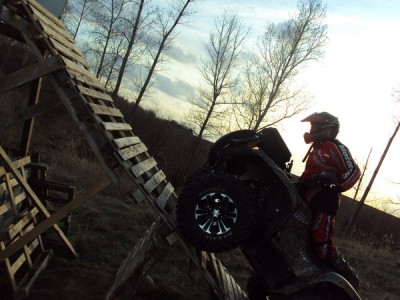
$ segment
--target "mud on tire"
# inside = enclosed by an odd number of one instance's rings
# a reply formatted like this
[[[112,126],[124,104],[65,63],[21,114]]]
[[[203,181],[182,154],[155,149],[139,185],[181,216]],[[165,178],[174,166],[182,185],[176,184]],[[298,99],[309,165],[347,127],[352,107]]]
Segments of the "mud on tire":
[[[244,244],[254,231],[257,225],[258,213],[258,202],[256,193],[249,186],[232,175],[221,173],[212,174],[204,172],[199,172],[192,177],[186,185],[179,196],[176,209],[178,230],[185,240],[201,250],[212,252],[219,252],[228,251]]]

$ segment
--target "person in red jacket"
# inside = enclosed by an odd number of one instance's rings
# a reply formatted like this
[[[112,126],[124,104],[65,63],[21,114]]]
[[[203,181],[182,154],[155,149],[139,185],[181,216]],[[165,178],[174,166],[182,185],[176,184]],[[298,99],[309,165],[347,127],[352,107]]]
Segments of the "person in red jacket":
[[[339,252],[333,240],[336,215],[339,206],[341,193],[348,190],[355,185],[360,176],[360,169],[354,161],[348,148],[335,138],[338,134],[340,125],[338,118],[326,112],[314,113],[302,120],[302,122],[311,122],[311,131],[304,134],[304,139],[307,144],[311,144],[309,151],[303,161],[306,161],[305,169],[299,179],[299,191],[301,195],[309,204],[312,212],[311,233],[312,246],[315,253],[318,258],[332,267],[352,284],[355,289],[358,289],[359,279],[355,272],[343,258]]]

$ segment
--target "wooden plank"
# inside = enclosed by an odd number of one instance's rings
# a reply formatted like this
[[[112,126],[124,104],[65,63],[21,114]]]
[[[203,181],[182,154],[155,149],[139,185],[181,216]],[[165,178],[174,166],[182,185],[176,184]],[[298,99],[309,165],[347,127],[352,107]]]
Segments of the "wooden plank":
[[[0,145],[0,159],[3,164],[7,167],[17,180],[21,186],[22,186],[29,197],[35,204],[36,206],[45,217],[49,218],[50,214],[46,208],[36,195],[20,173],[15,167],[13,163],[9,158],[2,147]],[[77,254],[74,248],[61,229],[56,223],[52,225],[56,231],[58,235],[63,241],[74,255],[77,256]]]
[[[26,258],[24,254],[20,254],[16,260],[11,264],[10,273],[11,271],[12,275],[15,275],[19,269],[26,260]]]
[[[16,290],[17,288],[17,284],[15,280],[14,276],[11,272],[11,264],[9,259],[7,257],[5,260],[5,266],[7,270],[8,276],[10,280],[11,284],[13,288],[13,290]],[[2,241],[0,241],[0,253],[6,249],[5,243]]]
[[[30,156],[26,156],[13,162],[13,164],[17,169],[30,163],[31,161]],[[7,171],[4,166],[0,166],[0,177],[4,175]]]
[[[27,245],[24,245],[23,250],[23,252],[25,256],[27,263],[30,269],[32,269],[32,260],[30,255],[33,250],[31,252]],[[20,231],[20,235],[24,234],[26,232],[34,228],[33,223],[32,221],[30,224],[30,225]],[[38,239],[37,239],[34,241],[38,241]],[[39,243],[40,242],[36,243],[39,244]],[[37,247],[36,245],[35,249]]]
[[[221,276],[224,283],[224,289],[226,292],[226,294],[229,294],[229,299],[239,299],[235,297],[235,288],[232,284],[231,276],[228,274],[226,270],[220,262],[218,262],[218,264],[220,271]]]
[[[76,45],[75,46],[74,40],[65,29],[61,28],[54,23],[50,21],[37,10],[33,8],[34,16],[37,20],[44,33],[48,35],[50,37],[56,40],[60,43],[65,45],[68,49],[69,48],[77,54],[83,57],[83,54]]]
[[[59,56],[52,56],[41,61],[33,64],[14,72],[10,74],[4,75],[0,78],[0,93],[7,91],[32,81],[33,80],[60,70],[64,69],[64,65],[61,60]]]
[[[23,190],[22,192],[17,195],[13,196],[15,197],[15,201],[16,205],[17,205],[24,200],[27,199],[26,194]]]
[[[21,234],[26,234],[24,233],[28,232],[34,228],[34,224],[32,221],[31,223],[20,231]]]
[[[77,81],[88,85],[105,91],[105,87],[104,86],[97,78],[93,78],[93,76],[89,76],[91,77],[82,74],[71,69],[67,69],[67,71],[71,78],[76,80]]]
[[[144,188],[145,188],[147,192],[151,193],[166,177],[162,170],[159,170],[157,173],[144,184]]]
[[[89,70],[69,59],[65,57],[61,56],[61,57],[63,61],[66,66],[67,70],[71,70],[78,73],[82,75],[84,75],[94,80],[98,81],[97,77]]]
[[[89,103],[89,105],[93,113],[97,115],[104,115],[118,117],[123,117],[123,116],[122,112],[118,109],[114,107],[110,107],[103,105]]]
[[[77,85],[78,88],[81,93],[85,95],[89,96],[93,98],[99,99],[111,102],[113,102],[113,100],[110,95],[106,94],[107,93],[97,91],[92,89],[87,88],[80,85]]]
[[[157,164],[154,158],[152,157],[149,158],[135,165],[131,168],[131,170],[136,177],[138,177],[140,176],[151,169],[157,165]]]
[[[68,58],[72,60],[73,61],[77,62],[84,66],[84,67],[89,69],[90,67],[86,60],[80,55],[74,52],[70,49],[61,43],[51,37],[50,36],[50,40],[56,50],[58,50],[59,53],[63,54],[63,56]]]
[[[0,205],[0,216],[7,212],[8,212],[9,208],[12,208],[8,206],[7,203],[2,203],[4,204]]]
[[[45,8],[36,1],[34,0],[27,0],[27,1],[29,4],[31,9],[35,9],[45,16],[45,17],[49,19],[49,21],[53,22],[65,30],[65,27],[63,23]]]
[[[163,190],[161,194],[157,197],[156,202],[157,206],[163,210],[168,200],[172,194],[174,190],[174,188],[171,183],[168,183]]]
[[[127,131],[132,130],[132,128],[130,124],[126,123],[105,122],[104,122],[101,123],[104,129],[110,131]]]
[[[130,137],[126,137],[115,139],[113,141],[117,148],[121,149],[122,148],[139,143],[141,143],[141,140],[136,136],[132,136]]]
[[[137,270],[137,266],[139,265],[141,270],[140,275],[145,273],[148,269],[144,269],[145,264],[142,263],[147,257],[147,259],[151,258],[151,252],[154,256],[154,238],[157,227],[159,221],[152,224],[146,234],[148,234],[139,241],[121,264],[118,270],[113,284],[110,289],[107,293],[104,299],[107,300],[129,298],[124,295],[121,297],[115,293],[122,288],[126,289],[126,282],[129,278],[129,287],[135,292],[137,288],[137,284],[141,282],[138,277],[138,275],[133,271]],[[162,252],[166,250],[159,246],[157,256],[160,257],[164,256]]]
[[[221,275],[219,272],[219,269],[217,263],[218,263],[214,255],[214,254],[210,253],[212,254],[207,254],[209,258],[209,270],[212,275],[213,273],[213,277],[215,277],[221,290],[225,292],[223,293],[226,294],[226,293]]]
[[[208,270],[207,266],[209,261],[208,256],[209,254],[208,253],[204,251],[200,251],[200,256],[199,261],[200,259],[201,268],[206,271],[208,271]],[[220,286],[219,284],[218,286]]]
[[[14,216],[17,216],[18,214],[17,207],[15,203],[14,195],[13,191],[13,187],[10,182],[10,173],[6,173],[6,184],[7,190],[9,194],[9,195],[8,199],[11,206],[13,210],[14,214]]]
[[[24,253],[22,253],[14,262],[11,266],[10,269],[10,273],[11,271],[12,275],[15,275],[20,268],[27,259]],[[38,240],[36,238],[27,248],[27,253],[28,255],[32,254],[32,253],[39,244]]]
[[[35,17],[37,18],[41,26],[42,26],[46,33],[47,33],[48,28],[49,28],[55,32],[56,32],[59,37],[60,41],[62,39],[66,40],[66,42],[73,44],[74,40],[72,36],[67,32],[64,26],[60,27],[57,23],[51,21],[43,15],[40,11],[33,7],[31,7]],[[78,52],[77,53],[82,55],[81,51],[75,46]]]
[[[19,238],[3,249],[0,253],[0,263],[15,253],[25,245],[32,241],[39,235],[53,226],[67,215],[73,210],[108,186],[112,183],[111,179],[107,175],[97,182],[95,186],[88,190],[83,194],[77,197],[73,200],[58,210],[56,212],[36,226],[30,231]],[[1,151],[1,145],[0,148]]]
[[[142,143],[134,145],[133,145],[118,151],[119,154],[124,161],[129,160],[129,159],[147,151],[147,147]]]
[[[25,121],[23,125],[23,129],[21,137],[19,151],[24,155],[29,155],[31,141],[32,139],[33,128],[35,120],[34,118]],[[42,77],[35,80],[31,83],[27,106],[30,107],[38,104],[40,96],[43,79]],[[47,55],[47,51],[45,51],[45,56]]]
[[[12,239],[37,215],[39,211],[36,207],[32,207],[34,208],[31,210],[16,223],[8,229],[8,234],[10,238],[11,239]]]
[[[9,180],[9,183],[6,183],[6,189],[8,189],[8,190],[12,187],[14,187],[18,185],[18,183],[16,179],[14,178],[13,178]],[[10,174],[8,173],[5,174],[6,176]],[[10,187],[7,187],[8,186]]]

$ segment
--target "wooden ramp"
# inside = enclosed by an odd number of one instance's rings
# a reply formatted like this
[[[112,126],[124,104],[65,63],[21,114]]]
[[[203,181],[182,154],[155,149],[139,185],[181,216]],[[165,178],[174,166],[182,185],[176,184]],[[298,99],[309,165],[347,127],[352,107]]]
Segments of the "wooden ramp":
[[[113,100],[106,91],[104,87],[90,70],[87,62],[62,23],[34,0],[0,0],[0,32],[5,34],[28,45],[37,62],[34,64],[0,78],[0,93],[17,87],[27,82],[37,81],[37,92],[40,91],[40,80],[45,76],[55,91],[91,147],[112,182],[116,182],[124,173],[132,182],[132,197],[138,202],[146,200],[160,216],[160,221],[150,231],[122,266],[124,276],[118,276],[107,297],[112,300],[114,291],[124,285],[127,277],[136,277],[139,282],[145,274],[142,269],[148,269],[154,262],[155,255],[150,257],[142,254],[152,248],[158,253],[165,252],[172,243],[177,241],[181,244],[188,256],[201,271],[217,295],[222,299],[247,299],[246,295],[214,256],[205,252],[199,257],[193,248],[182,241],[175,231],[174,209],[177,197],[172,186],[167,180],[166,176],[158,167],[154,158],[149,155],[147,148],[139,138],[133,134],[131,126],[125,122],[123,114],[114,104]],[[52,226],[89,197],[109,184],[109,180],[105,179],[85,195],[78,197],[46,220],[46,224],[36,227],[36,234],[40,234]],[[27,123],[25,134],[28,141],[33,127],[28,125],[35,116],[46,111],[46,107],[41,106],[37,97],[32,97],[26,112],[18,121]],[[6,247],[0,254],[0,263],[12,255],[14,250]],[[18,246],[23,247],[28,239],[21,238]]]

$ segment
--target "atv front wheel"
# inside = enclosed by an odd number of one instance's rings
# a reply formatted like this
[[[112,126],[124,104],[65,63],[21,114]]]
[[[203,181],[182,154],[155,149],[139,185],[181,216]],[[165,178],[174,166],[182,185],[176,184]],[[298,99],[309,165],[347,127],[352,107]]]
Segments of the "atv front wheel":
[[[199,249],[210,252],[219,252],[228,251],[242,245],[251,236],[255,229],[257,223],[258,203],[256,193],[248,185],[231,175],[223,173],[201,173],[192,177],[182,191],[178,199],[176,210],[178,230],[185,239]]]

